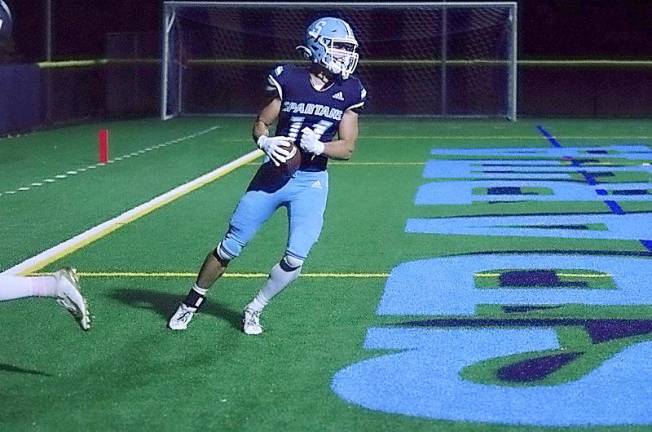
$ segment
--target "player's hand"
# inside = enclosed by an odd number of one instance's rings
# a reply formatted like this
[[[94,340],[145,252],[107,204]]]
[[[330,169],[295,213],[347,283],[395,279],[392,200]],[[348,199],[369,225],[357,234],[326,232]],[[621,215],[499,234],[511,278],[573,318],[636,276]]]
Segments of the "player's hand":
[[[321,155],[324,151],[324,143],[320,141],[318,136],[313,130],[308,127],[302,128],[302,135],[300,144],[301,148],[307,152],[311,153],[315,155]]]
[[[290,145],[293,140],[289,137],[282,136],[270,137],[262,134],[258,139],[257,142],[258,147],[266,153],[277,168],[282,163],[286,162],[290,155]]]

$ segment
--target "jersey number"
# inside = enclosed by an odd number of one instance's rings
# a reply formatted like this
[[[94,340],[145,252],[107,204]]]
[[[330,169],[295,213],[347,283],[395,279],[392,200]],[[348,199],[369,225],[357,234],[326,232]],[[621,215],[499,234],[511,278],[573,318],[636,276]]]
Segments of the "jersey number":
[[[301,116],[292,116],[290,119],[290,124],[289,137],[296,141],[299,133],[304,127],[305,117]],[[312,129],[316,135],[319,140],[328,128],[329,129],[333,124],[333,122],[326,120],[321,120],[317,123],[312,125]]]

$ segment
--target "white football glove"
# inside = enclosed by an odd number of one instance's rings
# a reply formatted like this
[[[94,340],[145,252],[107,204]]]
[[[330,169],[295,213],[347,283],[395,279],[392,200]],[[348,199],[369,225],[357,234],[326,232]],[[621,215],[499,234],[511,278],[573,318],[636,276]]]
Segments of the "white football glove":
[[[315,155],[319,155],[323,153],[325,147],[324,143],[320,141],[318,136],[313,130],[308,127],[302,128],[302,136],[300,144],[301,148],[306,151]]]
[[[281,163],[285,163],[288,159],[290,155],[290,144],[292,143],[292,139],[288,137],[282,136],[270,137],[262,134],[258,139],[257,142],[258,147],[265,152],[273,163],[278,167]]]

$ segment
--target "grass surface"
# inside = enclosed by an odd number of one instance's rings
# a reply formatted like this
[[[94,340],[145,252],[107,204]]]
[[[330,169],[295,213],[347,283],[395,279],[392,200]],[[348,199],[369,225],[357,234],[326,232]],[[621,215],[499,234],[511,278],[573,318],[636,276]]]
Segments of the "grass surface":
[[[0,427],[3,431],[48,430],[393,431],[562,431],[574,430],[645,431],[650,426],[601,428],[552,428],[444,422],[374,411],[344,402],[331,389],[332,376],[347,365],[383,354],[362,347],[368,328],[398,324],[422,317],[376,315],[388,272],[401,263],[430,257],[479,253],[546,251],[558,253],[643,254],[648,250],[638,241],[406,234],[407,218],[486,215],[610,213],[602,202],[476,203],[469,205],[416,206],[413,201],[432,148],[551,147],[535,126],[542,124],[564,145],[652,144],[652,121],[618,121],[526,120],[517,122],[362,119],[359,146],[352,161],[330,163],[330,194],[324,230],[304,267],[305,274],[264,312],[265,334],[254,339],[239,332],[240,311],[259,288],[268,270],[283,254],[286,238],[285,211],[278,211],[229,269],[232,277],[222,278],[210,292],[207,304],[185,333],[165,330],[166,320],[188,289],[205,254],[222,238],[233,210],[258,164],[249,164],[141,218],[47,266],[42,272],[73,264],[84,274],[83,287],[95,317],[93,331],[82,333],[62,309],[49,299],[28,299],[0,304],[3,347],[0,357]],[[7,268],[252,150],[249,119],[179,119],[167,122],[147,120],[68,127],[0,141],[0,239],[0,268]],[[650,333],[636,334],[597,344],[590,341],[582,323],[567,324],[569,319],[652,319],[652,306],[612,307],[573,305],[508,314],[498,305],[481,305],[473,317],[433,316],[445,327],[491,318],[497,327],[511,326],[508,319],[549,319],[564,349],[585,351],[582,361],[549,376],[541,383],[554,385],[579,378],[625,347],[650,338]],[[110,128],[112,158],[175,140],[180,141],[36,187],[32,183],[95,164],[97,129]],[[546,353],[528,353],[476,364],[462,372],[471,381],[497,384],[496,371],[506,365]],[[652,212],[650,200],[619,203],[628,212]],[[649,175],[620,173],[607,181],[650,181]],[[612,289],[611,282],[595,286],[595,290]],[[361,277],[334,277],[327,274],[354,274]],[[623,162],[601,154],[602,161]],[[635,163],[649,161],[649,153]]]

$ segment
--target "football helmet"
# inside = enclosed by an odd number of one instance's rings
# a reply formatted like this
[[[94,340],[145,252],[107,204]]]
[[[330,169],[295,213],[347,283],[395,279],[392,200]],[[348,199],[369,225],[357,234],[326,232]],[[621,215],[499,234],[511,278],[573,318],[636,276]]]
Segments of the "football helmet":
[[[330,72],[346,80],[356,69],[359,57],[357,51],[358,43],[349,24],[342,19],[331,17],[325,17],[316,20],[308,27],[305,38],[305,45],[301,45],[296,48],[302,50],[306,58],[323,67]]]

